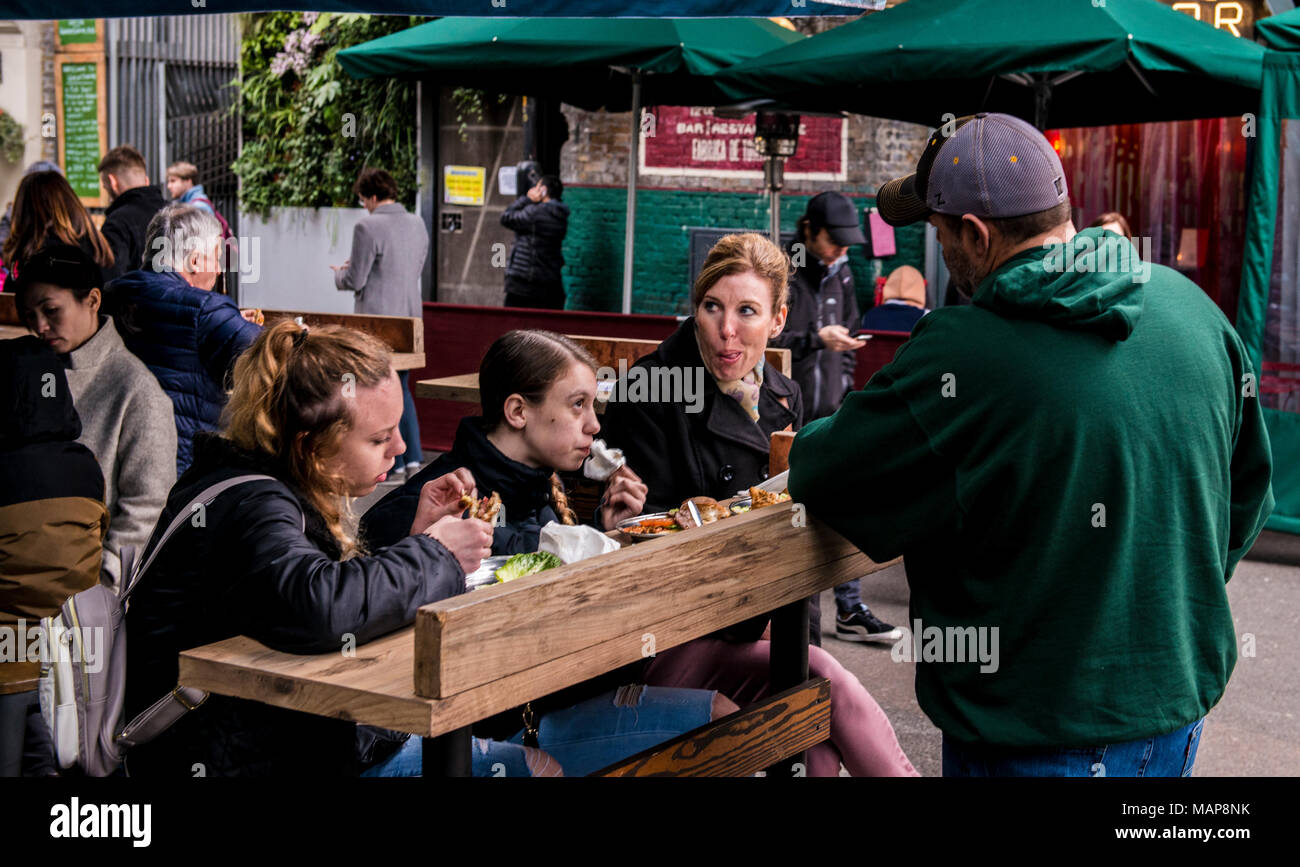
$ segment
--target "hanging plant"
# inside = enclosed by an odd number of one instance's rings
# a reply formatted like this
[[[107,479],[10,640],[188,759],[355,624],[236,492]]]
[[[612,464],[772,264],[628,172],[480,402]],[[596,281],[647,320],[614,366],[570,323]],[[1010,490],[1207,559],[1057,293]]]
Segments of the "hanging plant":
[[[271,207],[349,207],[357,203],[351,187],[364,166],[382,167],[391,173],[399,186],[399,200],[411,207],[417,189],[418,149],[415,126],[416,84],[391,78],[352,79],[336,61],[337,51],[421,23],[425,18],[348,14],[275,12],[240,16],[242,26],[240,95],[235,108],[243,114],[243,148],[232,168],[241,180],[240,198],[243,210],[267,215]]]
[[[25,131],[23,125],[19,123],[8,113],[0,109],[0,154],[9,164],[18,164],[23,158],[25,147]]]

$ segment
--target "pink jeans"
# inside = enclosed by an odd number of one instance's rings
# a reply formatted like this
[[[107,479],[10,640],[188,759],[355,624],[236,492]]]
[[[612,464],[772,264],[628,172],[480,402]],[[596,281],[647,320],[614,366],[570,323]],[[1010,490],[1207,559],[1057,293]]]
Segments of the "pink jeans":
[[[809,675],[829,679],[831,686],[830,739],[808,750],[808,776],[838,776],[841,761],[852,776],[919,776],[899,744],[888,718],[857,678],[824,649],[814,646],[809,647]],[[769,695],[770,640],[736,644],[703,637],[663,652],[653,658],[646,671],[646,683],[653,686],[710,689],[720,691],[742,708]]]

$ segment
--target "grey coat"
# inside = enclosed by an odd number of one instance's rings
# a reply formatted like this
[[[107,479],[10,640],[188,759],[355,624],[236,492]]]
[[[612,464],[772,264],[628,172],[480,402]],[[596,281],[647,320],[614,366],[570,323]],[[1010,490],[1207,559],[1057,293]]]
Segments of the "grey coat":
[[[335,282],[338,290],[356,292],[354,312],[358,314],[391,315],[417,317],[422,315],[420,275],[431,244],[422,219],[416,215],[408,213],[402,205],[393,203],[378,206],[375,211],[360,221],[354,231],[349,267],[335,272]]]
[[[101,317],[97,334],[64,358],[69,389],[83,426],[79,441],[93,452],[103,472],[110,523],[103,547],[103,577],[117,587],[122,546],[134,545],[138,554],[143,553],[176,477],[177,436],[172,403],[146,365],[126,348],[110,317]]]

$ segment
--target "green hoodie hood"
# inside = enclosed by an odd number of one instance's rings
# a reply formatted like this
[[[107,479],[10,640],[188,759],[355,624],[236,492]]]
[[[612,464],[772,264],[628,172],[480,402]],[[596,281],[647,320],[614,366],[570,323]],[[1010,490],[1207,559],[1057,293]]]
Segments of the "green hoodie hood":
[[[1132,242],[1112,232],[1098,228],[1081,231],[1068,241],[1027,250],[1013,256],[980,284],[972,303],[1006,317],[1039,320],[1060,328],[1093,332],[1114,341],[1123,341],[1131,335],[1143,310],[1145,286],[1151,275],[1151,264],[1142,260]]]

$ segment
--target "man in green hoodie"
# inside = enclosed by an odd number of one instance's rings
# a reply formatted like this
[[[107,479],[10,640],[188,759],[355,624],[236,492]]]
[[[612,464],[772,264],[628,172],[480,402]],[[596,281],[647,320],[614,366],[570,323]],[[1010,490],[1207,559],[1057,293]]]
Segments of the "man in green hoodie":
[[[1008,115],[983,114],[960,119],[932,135],[913,175],[885,185],[877,197],[882,216],[896,226],[928,219],[935,225],[952,278],[974,303],[933,311],[864,390],[849,394],[836,415],[805,425],[791,449],[789,489],[795,499],[878,561],[904,555],[911,596],[909,630],[892,651],[895,661],[915,661],[918,702],[943,733],[944,775],[1176,776],[1190,774],[1205,714],[1220,700],[1236,660],[1236,641],[1225,585],[1272,510],[1270,449],[1256,394],[1256,375],[1231,324],[1197,286],[1169,268],[1141,261],[1130,241],[1101,229],[1073,230],[1063,169],[1053,149],[1032,126]]]

